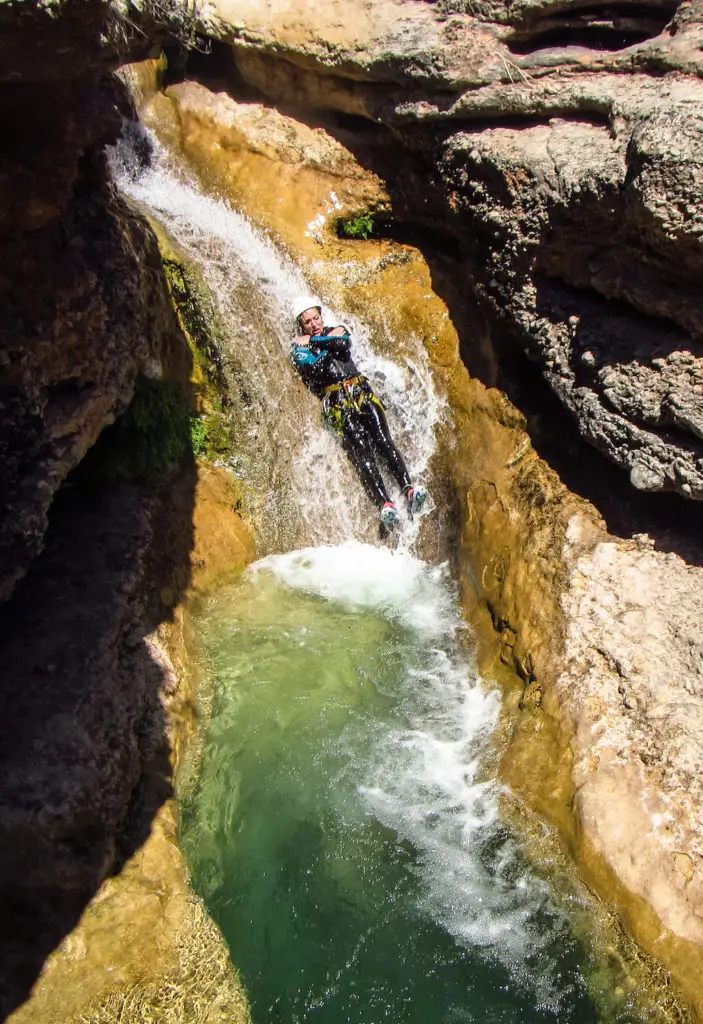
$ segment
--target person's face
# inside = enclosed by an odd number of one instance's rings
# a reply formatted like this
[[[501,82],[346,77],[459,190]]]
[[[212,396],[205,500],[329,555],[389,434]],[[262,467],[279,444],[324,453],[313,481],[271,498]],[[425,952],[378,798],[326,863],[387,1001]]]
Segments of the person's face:
[[[323,328],[323,324],[321,312],[318,307],[310,307],[301,314],[300,318],[300,322],[303,333],[312,337],[320,334]]]

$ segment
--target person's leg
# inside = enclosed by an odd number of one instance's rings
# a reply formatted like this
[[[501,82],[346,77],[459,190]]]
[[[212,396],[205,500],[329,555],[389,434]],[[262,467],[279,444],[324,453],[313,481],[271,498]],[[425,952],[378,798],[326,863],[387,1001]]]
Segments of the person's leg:
[[[352,464],[355,468],[369,497],[378,507],[382,507],[389,499],[383,480],[375,460],[372,446],[365,430],[359,414],[350,412],[344,416],[342,428],[342,444]]]
[[[362,407],[366,431],[376,448],[385,460],[391,472],[405,495],[412,486],[406,465],[392,438],[385,414],[381,405],[371,397],[366,395]]]

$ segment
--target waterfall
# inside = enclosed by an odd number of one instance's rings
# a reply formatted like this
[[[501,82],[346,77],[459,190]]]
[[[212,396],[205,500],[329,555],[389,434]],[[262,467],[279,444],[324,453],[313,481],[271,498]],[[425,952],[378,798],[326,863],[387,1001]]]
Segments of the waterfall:
[[[210,291],[217,314],[226,331],[225,355],[236,366],[234,386],[246,394],[244,462],[253,468],[247,481],[259,491],[257,528],[269,551],[304,544],[338,543],[350,538],[372,541],[378,537],[377,513],[366,499],[337,439],[322,427],[319,401],[306,393],[288,357],[294,328],[291,311],[295,296],[312,291],[301,270],[271,238],[225,200],[205,195],[166,149],[149,132],[137,150],[149,149],[151,156],[147,167],[138,160],[134,137],[145,130],[132,126],[111,154],[113,173],[121,191],[161,224],[200,273]],[[391,430],[415,482],[429,482],[435,428],[447,411],[434,387],[426,353],[417,338],[411,355],[401,363],[376,354],[370,328],[350,313],[323,305],[325,323],[348,325],[352,334],[354,357],[362,372],[373,381],[386,406]],[[419,524],[407,523],[399,542],[405,548],[413,547]]]
[[[427,565],[415,555],[418,523],[406,524],[395,551],[379,542],[377,517],[337,440],[322,427],[319,401],[305,391],[289,359],[292,299],[310,289],[302,267],[228,201],[204,194],[172,155],[151,136],[149,165],[142,165],[127,137],[111,152],[113,171],[121,192],[161,225],[199,274],[211,294],[238,416],[237,450],[228,464],[257,496],[252,511],[262,558],[235,585],[207,595],[197,617],[201,641],[212,674],[213,712],[205,739],[200,780],[184,799],[182,836],[196,886],[227,937],[254,1001],[256,1020],[336,1022],[354,1004],[357,1021],[434,1019],[524,1021],[638,1020],[625,986],[603,985],[592,1003],[588,956],[571,933],[564,903],[528,863],[499,813],[501,787],[484,769],[500,707],[499,694],[479,680],[448,567]],[[354,315],[326,306],[325,323],[345,323],[352,332],[355,360],[383,394],[391,428],[414,479],[430,485],[436,428],[448,415],[419,339],[406,339],[402,361],[375,352],[373,331]],[[570,912],[584,913],[585,897],[570,888]],[[339,934],[337,919],[348,921],[349,936]],[[360,979],[376,979],[360,997]]]

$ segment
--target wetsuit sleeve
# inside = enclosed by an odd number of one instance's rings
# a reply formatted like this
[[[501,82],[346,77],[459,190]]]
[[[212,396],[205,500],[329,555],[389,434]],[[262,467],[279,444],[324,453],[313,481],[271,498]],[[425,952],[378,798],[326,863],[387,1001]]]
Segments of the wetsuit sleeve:
[[[351,339],[348,334],[337,336],[330,336],[325,332],[324,341],[317,343],[313,339],[310,344],[310,349],[317,354],[325,350],[334,358],[346,361],[350,358],[351,352]]]
[[[318,349],[317,353],[310,347],[293,344],[291,347],[291,358],[296,367],[309,366],[314,365],[322,353]]]

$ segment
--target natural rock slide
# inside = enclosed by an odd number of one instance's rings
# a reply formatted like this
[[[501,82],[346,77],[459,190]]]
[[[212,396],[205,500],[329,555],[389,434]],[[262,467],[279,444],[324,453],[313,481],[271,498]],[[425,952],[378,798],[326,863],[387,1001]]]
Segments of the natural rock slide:
[[[551,821],[589,886],[617,910],[648,956],[644,973],[673,980],[650,1019],[702,1019],[703,884],[700,762],[703,748],[703,645],[700,639],[700,500],[703,496],[703,351],[701,291],[701,68],[703,13],[697,4],[406,3],[261,5],[220,1],[203,6],[190,54],[180,50],[158,6],[65,2],[54,11],[33,2],[9,4],[0,12],[0,101],[8,128],[2,159],[2,414],[3,778],[3,1014],[20,1005],[59,942],[18,1021],[139,1019],[145,1006],[165,1020],[245,1019],[246,1012],[219,937],[190,893],[175,839],[169,779],[192,729],[195,683],[184,595],[254,558],[249,522],[258,529],[259,552],[301,543],[285,443],[249,382],[246,355],[225,356],[211,310],[209,328],[228,398],[214,413],[192,311],[202,282],[168,288],[153,231],[112,185],[103,146],[115,142],[130,104],[111,70],[165,46],[170,66],[145,64],[130,71],[144,121],[211,193],[226,196],[283,245],[333,306],[361,317],[384,357],[420,363],[418,343],[449,413],[438,424],[432,478],[446,518],[420,542],[429,561],[448,557],[462,584],[465,615],[476,631],[480,670],[505,689],[500,774],[529,808]],[[116,443],[105,427],[139,423],[145,399],[172,461],[115,481]],[[220,442],[236,472],[193,460],[188,419],[193,414],[232,424],[237,442]],[[280,535],[268,527],[256,457],[268,435],[283,508],[292,510]],[[376,220],[376,241],[340,242],[333,220],[365,211]],[[184,253],[162,236],[162,255],[180,268]]]
[[[433,223],[460,240],[482,312],[540,367],[547,382],[578,421],[580,433],[630,473],[633,485],[645,491],[673,490],[700,499],[702,486],[700,236],[700,29],[693,6],[659,7],[643,12],[633,4],[631,24],[645,13],[658,15],[654,38],[612,52],[569,42],[565,29],[555,46],[549,36],[528,56],[510,51],[511,36],[525,37],[532,22],[539,40],[550,5],[475,5],[376,4],[364,13],[328,5],[308,17],[303,6],[290,15],[270,4],[263,13],[224,3],[208,7],[219,35],[232,44],[237,73],[271,99],[284,105],[360,115],[393,129],[386,142],[418,153],[416,174],[388,175],[396,215]],[[618,22],[618,14],[606,7],[583,11],[581,24]],[[561,4],[555,19],[569,21]]]

